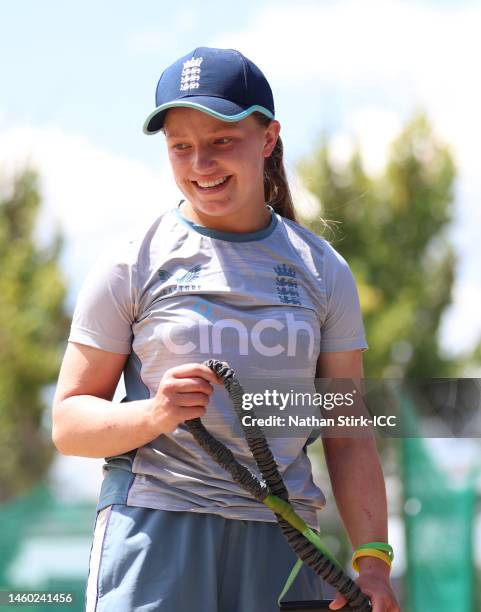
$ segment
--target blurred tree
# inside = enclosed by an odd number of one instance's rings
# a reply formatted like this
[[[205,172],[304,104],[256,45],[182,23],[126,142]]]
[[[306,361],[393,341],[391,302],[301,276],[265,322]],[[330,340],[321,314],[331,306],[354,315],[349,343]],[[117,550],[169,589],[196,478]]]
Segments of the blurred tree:
[[[41,396],[45,387],[56,380],[62,350],[68,327],[68,319],[64,309],[65,287],[60,273],[58,261],[62,241],[58,232],[49,248],[41,249],[35,245],[34,232],[40,205],[37,175],[32,169],[26,169],[17,174],[11,182],[0,185],[0,443],[0,502],[28,489],[44,475],[54,454],[49,432],[42,424],[45,406]]]
[[[320,199],[323,217],[334,221],[331,230],[338,235],[335,240],[326,234],[322,219],[308,223],[311,230],[326,237],[347,260],[356,278],[370,350],[364,354],[366,377],[399,377],[403,376],[430,377],[456,376],[460,360],[452,360],[440,353],[438,330],[442,314],[451,301],[451,291],[454,278],[456,258],[445,232],[452,217],[455,169],[450,149],[436,138],[424,114],[416,113],[392,145],[384,172],[377,178],[370,178],[364,170],[359,148],[342,168],[330,163],[328,141],[323,138],[318,149],[299,165],[300,174],[309,190]]]

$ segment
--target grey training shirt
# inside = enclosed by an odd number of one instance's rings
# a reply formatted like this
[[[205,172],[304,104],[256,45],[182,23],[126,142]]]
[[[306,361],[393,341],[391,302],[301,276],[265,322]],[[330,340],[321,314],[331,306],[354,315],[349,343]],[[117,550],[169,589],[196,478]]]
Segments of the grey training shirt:
[[[81,290],[74,314],[69,341],[129,356],[124,370],[126,397],[117,409],[129,410],[129,401],[154,397],[164,372],[174,366],[213,358],[228,362],[241,379],[250,377],[267,379],[314,378],[319,352],[367,349],[355,280],[346,262],[328,243],[305,228],[272,212],[268,228],[247,234],[221,232],[199,226],[184,218],[179,207],[162,214],[144,233],[119,252],[104,258],[92,269]],[[163,434],[142,447],[118,457],[106,458],[98,509],[113,503],[175,511],[188,511],[219,514],[227,518],[266,521],[276,520],[269,509],[249,496],[198,447],[183,425],[170,434]],[[317,525],[316,510],[324,507],[325,497],[313,481],[310,462],[305,449],[308,436],[272,438],[269,442],[297,511],[312,527]],[[224,387],[216,386],[203,421],[209,430],[233,451],[237,459],[259,474],[244,439],[230,435],[236,418]]]

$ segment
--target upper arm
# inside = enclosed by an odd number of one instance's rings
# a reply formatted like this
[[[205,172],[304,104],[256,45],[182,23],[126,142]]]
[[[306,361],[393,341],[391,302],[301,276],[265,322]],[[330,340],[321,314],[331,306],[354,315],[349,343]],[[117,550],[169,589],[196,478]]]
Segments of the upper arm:
[[[90,395],[111,401],[132,346],[132,324],[135,318],[132,282],[132,266],[129,262],[129,258],[108,254],[99,259],[89,272],[78,296],[70,330],[69,340],[60,371],[54,401],[53,412],[62,400],[75,395]]]
[[[321,352],[318,357],[316,376],[319,378],[338,378],[361,379],[363,376],[363,361],[361,348],[353,350],[336,352]]]
[[[349,379],[348,384],[341,382],[337,387],[335,381],[331,382],[329,389],[342,392],[355,387],[359,392],[357,396],[360,400],[361,404],[356,403],[351,410],[352,415],[364,414],[364,403],[362,399],[362,385],[363,371],[362,350],[358,349],[349,351],[320,353],[317,364],[316,376],[319,378],[338,379]],[[330,428],[331,435],[322,437],[323,446],[326,459],[335,456],[335,453],[342,452],[348,445],[356,442],[356,438],[352,434],[348,437],[342,437],[334,428]],[[363,438],[362,443],[368,442]]]
[[[69,397],[76,395],[91,395],[111,401],[114,394],[128,355],[109,352],[77,343],[69,342],[62,363],[53,404],[54,413],[60,402]]]

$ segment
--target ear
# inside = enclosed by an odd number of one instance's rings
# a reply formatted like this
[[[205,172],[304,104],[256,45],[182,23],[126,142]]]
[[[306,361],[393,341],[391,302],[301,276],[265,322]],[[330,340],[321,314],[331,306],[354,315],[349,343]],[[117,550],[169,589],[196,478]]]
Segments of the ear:
[[[272,154],[278,139],[280,132],[281,127],[280,123],[276,120],[272,120],[270,124],[266,128],[264,145],[263,154],[266,159]]]

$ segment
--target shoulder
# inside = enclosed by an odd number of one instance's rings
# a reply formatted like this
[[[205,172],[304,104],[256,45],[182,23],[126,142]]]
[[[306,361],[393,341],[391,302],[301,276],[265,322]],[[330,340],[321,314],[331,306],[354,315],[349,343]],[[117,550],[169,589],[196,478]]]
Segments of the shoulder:
[[[173,241],[178,240],[182,228],[177,219],[175,209],[171,208],[164,211],[147,221],[133,226],[127,234],[108,245],[100,255],[97,263],[104,266],[111,267],[135,268],[135,269],[148,267],[159,251],[165,251]]]
[[[129,232],[120,238],[110,240],[95,258],[86,275],[80,293],[97,293],[103,286],[103,292],[108,291],[119,296],[123,292],[127,296],[138,289],[139,283],[144,277],[149,276],[149,269],[154,263],[152,259],[152,252],[162,241],[158,236],[170,233],[171,217],[171,211],[166,211],[145,223],[132,227]]]
[[[124,330],[124,326],[128,329],[137,316],[144,286],[148,284],[156,264],[152,254],[163,243],[159,236],[164,236],[171,228],[171,215],[167,211],[148,223],[133,229],[128,236],[107,245],[90,269],[79,291],[72,326],[81,331],[71,337],[81,338],[88,344],[84,331],[91,330],[93,336],[104,335],[107,339],[103,347],[110,346],[114,352],[127,350],[128,333]],[[114,339],[111,343],[107,338]]]
[[[325,239],[319,236],[304,226],[283,217],[279,217],[279,222],[283,227],[287,237],[302,258],[305,264],[314,266],[317,273],[323,278],[331,273],[342,270],[350,270],[348,263],[342,255]]]
[[[152,218],[146,222],[138,225],[131,230],[126,241],[118,245],[118,253],[130,258],[134,257],[138,260],[143,254],[159,244],[165,243],[169,235],[175,234],[180,227],[174,207],[161,212],[160,214]]]

